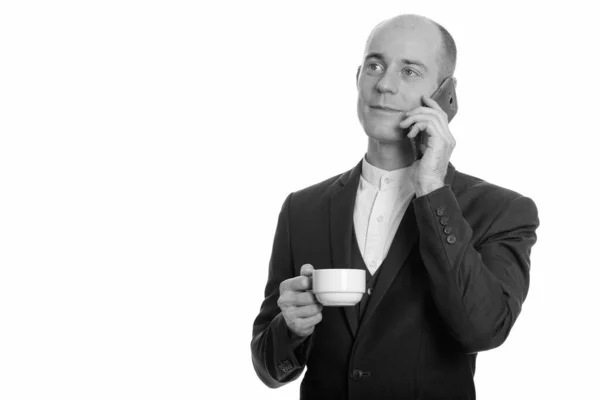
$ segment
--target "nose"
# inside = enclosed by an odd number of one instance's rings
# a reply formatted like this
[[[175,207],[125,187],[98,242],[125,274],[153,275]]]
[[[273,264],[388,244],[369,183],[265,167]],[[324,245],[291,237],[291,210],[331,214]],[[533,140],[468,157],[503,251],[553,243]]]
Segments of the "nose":
[[[380,78],[376,85],[376,89],[381,93],[385,93],[396,94],[398,91],[397,78],[394,73],[389,70],[387,70]]]

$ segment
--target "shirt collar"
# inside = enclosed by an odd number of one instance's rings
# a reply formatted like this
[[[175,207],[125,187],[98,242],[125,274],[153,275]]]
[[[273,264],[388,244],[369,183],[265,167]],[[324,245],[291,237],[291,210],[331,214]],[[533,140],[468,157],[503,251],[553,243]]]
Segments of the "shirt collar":
[[[366,160],[366,153],[362,161],[362,168],[361,177],[367,182],[380,190],[403,187],[409,190],[413,190],[413,184],[411,178],[412,170],[412,166],[398,169],[392,171],[388,171],[375,167]]]

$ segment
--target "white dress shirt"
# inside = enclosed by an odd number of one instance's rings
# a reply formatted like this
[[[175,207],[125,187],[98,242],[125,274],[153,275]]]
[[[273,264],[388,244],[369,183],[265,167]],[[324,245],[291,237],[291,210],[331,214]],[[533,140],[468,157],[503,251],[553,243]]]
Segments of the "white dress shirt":
[[[412,166],[391,171],[382,170],[368,163],[364,155],[362,163],[362,171],[356,197],[353,217],[355,232],[359,248],[366,266],[371,274],[375,273],[386,257],[401,220],[415,193],[411,178]]]

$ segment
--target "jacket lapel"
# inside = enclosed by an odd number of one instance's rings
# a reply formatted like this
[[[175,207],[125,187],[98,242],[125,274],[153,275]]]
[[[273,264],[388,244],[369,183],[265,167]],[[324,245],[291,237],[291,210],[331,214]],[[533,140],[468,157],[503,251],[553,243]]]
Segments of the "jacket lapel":
[[[354,208],[362,167],[362,160],[351,170],[343,174],[337,181],[337,186],[330,198],[330,217],[329,221],[332,264],[334,268],[352,268],[351,259],[351,246]],[[376,285],[369,300],[365,314],[362,319],[361,326],[366,324],[387,292],[396,276],[401,270],[406,259],[417,242],[419,233],[415,218],[412,200],[407,209],[394,238],[392,245],[400,254],[398,258],[399,262],[393,265],[388,265],[386,269],[382,269]],[[355,307],[342,307],[353,337],[357,337],[359,320]],[[453,185],[455,169],[450,162],[445,179],[445,184]]]
[[[392,243],[388,254],[394,252],[397,254],[397,263],[385,262],[385,269],[382,264],[377,282],[373,290],[360,325],[361,328],[365,326],[369,319],[373,314],[394,280],[403,267],[408,256],[417,242],[419,233],[414,212],[412,201],[411,201],[402,219]]]
[[[361,161],[351,170],[342,175],[337,181],[338,186],[330,198],[330,243],[332,259],[332,264],[334,268],[352,268],[351,261],[351,246],[353,223],[353,217],[355,201],[362,167],[362,158]],[[352,334],[356,336],[358,325],[358,316],[354,307],[342,307]]]
[[[413,198],[409,204],[402,219],[392,243],[389,252],[395,251],[399,253],[397,258],[398,262],[394,264],[386,263],[386,267],[381,270],[370,299],[369,299],[365,313],[360,324],[360,328],[364,327],[389,289],[392,283],[403,267],[408,256],[411,252],[418,241],[419,231],[414,212],[413,200],[417,197],[413,195]],[[452,185],[455,173],[455,168],[450,162],[443,182],[448,185]]]

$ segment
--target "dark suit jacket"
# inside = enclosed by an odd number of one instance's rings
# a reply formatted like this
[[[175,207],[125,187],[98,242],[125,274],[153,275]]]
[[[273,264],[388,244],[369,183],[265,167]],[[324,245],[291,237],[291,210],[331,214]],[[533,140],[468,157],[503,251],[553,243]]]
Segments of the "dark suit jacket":
[[[354,307],[324,307],[322,320],[311,335],[298,348],[293,346],[294,337],[288,329],[277,303],[280,282],[299,275],[302,264],[311,263],[316,269],[349,268],[354,204],[362,166],[362,160],[352,170],[291,194],[285,200],[278,219],[262,307],[254,323],[251,347],[253,365],[259,378],[269,387],[276,388],[296,379],[307,368],[299,391],[302,399],[475,399],[474,377],[476,353],[500,346],[506,339],[520,312],[529,287],[530,250],[536,241],[535,231],[539,224],[536,206],[530,198],[459,172],[450,163],[443,187],[412,201],[401,222],[394,245],[399,247],[399,261],[386,270],[382,270],[359,325]]]

